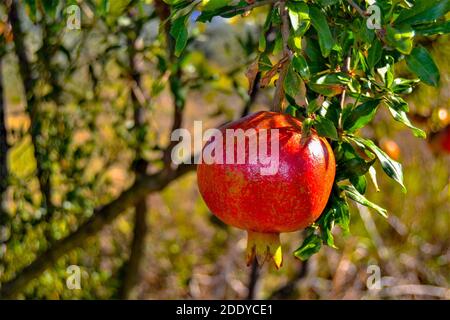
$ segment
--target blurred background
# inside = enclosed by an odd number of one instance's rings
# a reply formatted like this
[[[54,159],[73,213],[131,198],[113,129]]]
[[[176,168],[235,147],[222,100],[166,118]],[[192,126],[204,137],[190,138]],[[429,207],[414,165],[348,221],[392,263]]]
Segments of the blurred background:
[[[258,8],[247,18],[215,19],[209,24],[191,23],[188,49],[179,59],[174,57],[172,43],[162,22],[168,17],[167,7],[162,1],[110,1],[107,15],[102,1],[62,1],[53,11],[43,6],[31,7],[24,1],[8,1],[0,3],[0,91],[1,95],[0,130],[0,284],[19,298],[42,299],[327,299],[394,299],[415,298],[450,299],[450,189],[450,152],[443,147],[443,137],[450,134],[449,36],[437,36],[419,41],[431,51],[441,73],[441,83],[437,89],[420,84],[408,98],[414,122],[429,133],[427,141],[415,138],[382,110],[362,135],[375,139],[384,150],[403,164],[407,193],[384,175],[379,175],[379,192],[372,186],[366,196],[389,210],[389,219],[384,219],[362,207],[351,206],[351,235],[344,235],[335,227],[337,249],[326,247],[305,263],[295,259],[291,253],[301,244],[304,234],[300,232],[282,235],[284,266],[278,271],[266,265],[259,270],[245,265],[246,232],[222,225],[207,209],[198,192],[195,171],[190,168],[178,176],[158,175],[165,167],[165,156],[170,148],[170,131],[180,125],[191,130],[194,120],[202,120],[204,128],[216,126],[249,112],[268,109],[272,94],[270,89],[258,90],[249,98],[245,73],[254,58],[266,10]],[[128,193],[123,202],[104,207],[138,182],[138,177],[153,174],[167,182]],[[81,268],[80,289],[69,289],[67,282],[72,264]],[[366,282],[378,270],[382,287],[369,289]],[[99,213],[105,216],[76,234],[77,229]],[[403,64],[398,64],[396,74],[411,78]],[[144,193],[141,201],[128,206],[132,197]],[[55,248],[54,244],[67,237],[67,241]]]

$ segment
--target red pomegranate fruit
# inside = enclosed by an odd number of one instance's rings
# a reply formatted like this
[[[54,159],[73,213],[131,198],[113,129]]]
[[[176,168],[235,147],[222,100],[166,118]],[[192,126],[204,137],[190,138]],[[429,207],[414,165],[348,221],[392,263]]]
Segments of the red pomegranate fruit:
[[[248,231],[247,256],[248,265],[256,258],[258,263],[262,264],[267,260],[272,259],[278,269],[283,264],[279,234],[283,232],[292,232],[309,226],[320,216],[327,203],[332,187],[335,175],[335,159],[329,143],[314,132],[307,137],[302,136],[302,123],[297,119],[289,115],[275,112],[259,112],[225,125],[219,129],[224,139],[210,139],[205,145],[202,151],[220,148],[225,151],[216,160],[202,163],[198,165],[197,173],[199,190],[209,209],[221,220],[227,224]],[[242,148],[235,137],[231,148],[227,148],[227,135],[228,129],[236,130],[241,129],[247,133],[244,147],[245,157],[244,163],[230,163],[226,158],[226,151],[234,152],[234,159],[238,159],[238,148]],[[260,149],[263,141],[257,139],[267,134],[267,157],[260,155],[256,163],[249,160],[252,150],[251,141],[258,141]],[[269,165],[266,157],[278,158],[276,170],[268,173],[263,171]],[[270,142],[271,139],[278,139],[277,151]]]
[[[445,127],[439,131],[434,133],[430,134],[429,138],[429,142],[432,150],[434,153],[438,154],[442,153],[443,154],[447,153],[448,155],[450,152],[450,124]]]
[[[447,153],[450,153],[450,125],[448,125],[443,131],[441,142],[441,146],[443,150]]]

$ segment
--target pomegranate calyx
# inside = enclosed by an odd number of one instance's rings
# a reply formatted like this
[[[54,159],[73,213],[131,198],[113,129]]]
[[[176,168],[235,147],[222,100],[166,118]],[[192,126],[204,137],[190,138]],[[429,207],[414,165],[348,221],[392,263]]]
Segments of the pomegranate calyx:
[[[259,266],[261,266],[267,261],[272,260],[276,268],[279,269],[282,265],[282,251],[279,233],[264,233],[248,231],[247,248],[247,264],[249,267],[255,258]]]

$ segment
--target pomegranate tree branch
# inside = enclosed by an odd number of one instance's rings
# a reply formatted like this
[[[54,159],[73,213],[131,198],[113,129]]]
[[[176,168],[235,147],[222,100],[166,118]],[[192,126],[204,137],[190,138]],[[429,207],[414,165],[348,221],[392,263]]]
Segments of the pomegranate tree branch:
[[[356,3],[352,0],[347,0],[348,3],[363,17],[366,17],[366,11],[365,11]]]
[[[0,299],[10,299],[15,297],[29,282],[37,277],[48,268],[54,264],[58,259],[72,250],[82,245],[86,239],[97,234],[104,226],[110,223],[118,216],[128,208],[135,205],[147,195],[162,190],[172,182],[189,172],[195,169],[195,165],[187,164],[182,164],[175,170],[168,171],[162,170],[157,173],[137,178],[133,185],[123,192],[114,200],[107,204],[96,209],[91,217],[85,222],[74,232],[65,238],[55,242],[43,253],[36,258],[33,262],[22,270],[11,280],[3,284],[0,290]]]
[[[134,18],[134,12],[132,8],[129,9],[129,16],[131,20],[136,20],[135,33],[128,33],[127,44],[129,68],[129,75],[131,82],[129,90],[134,114],[134,125],[133,132],[136,138],[135,158],[133,165],[133,170],[137,178],[146,174],[148,163],[143,156],[143,146],[145,142],[147,130],[146,121],[146,110],[149,100],[144,97],[144,89],[142,86],[142,78],[138,66],[141,56],[138,51],[138,38],[141,33],[143,25],[141,21]],[[131,293],[138,281],[141,261],[144,254],[145,239],[147,232],[147,214],[148,210],[146,197],[142,197],[135,205],[133,237],[130,252],[129,258],[125,265],[124,279],[120,291],[120,295],[123,299],[127,299],[131,298]]]
[[[286,6],[286,0],[281,0],[279,3],[279,8],[282,22],[281,27],[281,31],[283,46],[283,59],[287,59],[282,64],[279,72],[279,76],[276,82],[276,87],[272,107],[272,111],[281,112],[283,108],[282,105],[283,104],[285,91],[284,90],[284,81],[287,73],[291,58],[292,53],[288,46],[289,33],[290,33],[289,25],[289,21],[288,14]]]
[[[257,292],[257,286],[259,278],[260,272],[258,264],[256,258],[252,263],[249,278],[248,290],[246,299],[249,300],[253,300],[256,298]]]
[[[9,149],[7,140],[6,119],[6,102],[4,98],[3,89],[2,73],[3,61],[3,52],[1,52],[2,49],[0,48],[0,226],[2,219],[4,213],[2,204],[4,195],[7,189],[8,183],[8,170],[7,161],[8,149]],[[0,46],[4,45],[0,43]]]
[[[270,4],[272,4],[276,2],[275,0],[262,0],[264,1],[259,1],[249,4],[248,5],[243,7],[239,7],[233,8],[227,11],[221,12],[221,16],[227,15],[230,14],[234,14],[243,13],[247,11],[251,10],[257,7],[264,6]]]
[[[53,208],[51,201],[51,195],[50,172],[45,168],[44,163],[46,163],[47,153],[42,143],[41,124],[38,105],[34,93],[35,78],[34,80],[31,64],[27,55],[27,49],[25,45],[25,37],[19,16],[19,8],[17,0],[12,0],[8,12],[8,19],[12,27],[14,43],[15,53],[18,59],[19,71],[22,80],[25,93],[26,103],[26,110],[30,119],[30,127],[29,131],[34,148],[34,154],[36,161],[36,166],[37,176],[44,204],[47,211]]]
[[[173,121],[170,133],[180,128],[181,128],[183,120],[183,113],[186,102],[186,92],[183,92],[182,83],[182,78],[183,74],[181,66],[178,62],[175,53],[175,42],[170,33],[171,26],[170,19],[170,8],[166,3],[161,0],[155,0],[154,3],[155,8],[163,27],[166,40],[167,50],[167,58],[170,64],[172,64],[175,70],[170,74],[169,79],[170,90],[173,100]],[[175,141],[170,141],[163,155],[163,161],[166,167],[166,169],[170,167],[171,159],[171,153],[177,142]]]

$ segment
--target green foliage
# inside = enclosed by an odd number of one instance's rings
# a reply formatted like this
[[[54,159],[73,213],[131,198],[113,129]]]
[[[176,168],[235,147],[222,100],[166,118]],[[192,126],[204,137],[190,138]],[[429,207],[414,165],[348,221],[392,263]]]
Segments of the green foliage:
[[[286,67],[286,75],[282,84],[289,104],[287,112],[303,120],[305,133],[314,128],[321,135],[334,143],[337,162],[336,181],[339,189],[347,198],[373,209],[385,217],[387,211],[363,197],[367,187],[366,173],[376,183],[373,166],[377,159],[386,174],[401,185],[402,190],[406,192],[401,164],[393,160],[372,141],[358,136],[358,131],[372,122],[381,106],[386,106],[394,119],[410,128],[415,136],[425,139],[425,133],[411,123],[407,115],[409,107],[401,95],[411,93],[417,83],[417,79],[403,79],[396,76],[395,65],[404,60],[411,71],[424,83],[435,86],[439,84],[439,71],[427,50],[417,44],[416,35],[443,33],[448,30],[448,21],[441,21],[449,9],[449,1],[414,1],[410,7],[394,2],[380,2],[381,16],[381,30],[370,30],[366,25],[366,17],[360,14],[346,1],[299,1],[287,0],[287,13],[281,12],[275,8],[269,11],[259,42],[259,64],[270,55],[278,57],[284,41],[292,53],[291,61],[283,61],[262,70],[262,82],[266,87],[281,69]],[[331,235],[331,229],[336,219],[330,210],[339,211],[336,206],[343,204],[334,197],[340,197],[340,192],[331,194],[330,203],[335,204],[323,213],[323,218],[317,227],[325,236],[320,237],[312,233],[294,255],[304,260],[321,248],[320,238],[326,244],[334,246]],[[239,15],[247,4],[241,2],[237,4],[227,1],[219,1],[205,5],[198,21],[209,21],[215,16]],[[306,113],[297,102],[302,80],[306,86]],[[278,29],[274,47],[267,47],[266,35],[270,27]],[[283,28],[289,29],[289,39],[283,38]],[[289,26],[283,26],[284,13],[289,21]],[[345,95],[352,98],[350,104],[345,104]]]
[[[411,71],[417,75],[423,82],[430,85],[437,86],[440,78],[439,71],[437,67],[432,58],[426,49],[422,47],[416,47],[406,59],[407,64]]]
[[[221,0],[200,1],[166,0],[170,7],[170,16],[160,22],[150,1],[96,1],[88,4],[95,14],[95,19],[84,21],[83,36],[65,31],[65,24],[58,1],[25,0],[26,11],[32,23],[24,23],[32,39],[47,32],[48,45],[33,52],[33,76],[47,70],[31,95],[40,107],[41,146],[46,152],[42,164],[55,186],[56,214],[49,218],[39,195],[33,146],[24,128],[17,131],[11,154],[11,197],[15,204],[2,223],[2,238],[6,233],[5,250],[0,252],[5,264],[0,271],[0,281],[8,280],[55,241],[68,235],[93,214],[95,208],[116,197],[117,191],[110,175],[117,167],[129,173],[137,149],[155,167],[162,166],[159,157],[161,140],[155,131],[135,129],[130,100],[132,79],[127,52],[133,36],[140,36],[136,48],[142,59],[144,85],[150,92],[150,105],[155,104],[166,89],[171,91],[175,106],[182,108],[186,102],[187,89],[229,94],[235,90],[246,98],[241,60],[226,71],[220,62],[209,60],[210,50],[195,51],[190,47],[203,46],[202,41],[196,41],[201,29],[216,17],[247,19],[239,16],[249,11],[249,2]],[[405,95],[413,92],[419,81],[432,86],[440,85],[439,71],[422,37],[450,33],[449,22],[445,17],[449,10],[449,1],[427,0],[409,1],[411,7],[404,1],[378,1],[382,9],[382,23],[380,31],[366,28],[367,17],[360,16],[346,1],[332,0],[296,1],[286,2],[289,25],[288,47],[292,54],[289,58],[283,56],[282,19],[278,4],[271,7],[269,1],[257,1],[251,18],[259,28],[260,35],[253,34],[237,50],[221,43],[214,49],[225,55],[230,51],[237,51],[246,65],[256,60],[262,83],[270,88],[281,69],[288,67],[283,84],[288,104],[284,111],[302,120],[305,132],[313,129],[331,142],[337,163],[337,173],[334,187],[326,208],[294,255],[305,261],[325,245],[335,248],[338,242],[333,236],[336,225],[347,235],[350,231],[350,199],[385,216],[387,211],[372,201],[380,202],[380,196],[370,193],[370,181],[383,192],[395,194],[400,191],[382,181],[378,186],[375,168],[376,164],[405,191],[407,183],[426,178],[413,173],[404,181],[402,165],[391,158],[360,130],[370,125],[384,107],[396,121],[409,127],[415,136],[424,138],[426,134],[409,120]],[[92,283],[84,297],[72,292],[66,298],[111,297],[118,293],[113,279],[117,278],[126,259],[123,246],[130,240],[129,222],[121,220],[113,227],[122,230],[107,238],[111,246],[101,250],[97,240],[90,242],[84,251],[74,252],[61,261],[57,271],[52,271],[36,281],[61,287],[65,274],[63,266],[82,259],[90,261]],[[187,261],[178,254],[181,242],[187,241],[193,232],[191,217],[170,208],[180,226],[187,225],[178,237],[170,233],[161,248],[151,250],[155,257],[170,254],[164,257],[164,266],[176,266],[181,275],[177,280],[186,284],[200,254],[189,255]],[[206,249],[210,234],[199,234],[207,261],[215,261],[225,246],[226,232],[213,232],[218,250]],[[165,218],[161,212],[154,222],[173,231],[179,226],[171,222],[161,223]],[[49,297],[50,293],[29,290],[23,293],[25,297]],[[91,261],[103,250],[115,258]],[[161,103],[160,108],[147,107],[149,114],[167,109],[167,103]],[[109,282],[109,289],[95,294],[96,287]],[[173,41],[175,60],[165,51]],[[404,62],[413,75],[398,70]],[[170,23],[169,38],[165,33],[166,23]],[[364,9],[366,1],[354,1]],[[171,198],[178,198],[179,191],[170,193]],[[421,195],[421,191],[413,187],[414,195]],[[399,206],[394,200],[383,204]],[[52,21],[51,29],[42,16]],[[102,264],[108,264],[108,270],[103,271]],[[213,38],[226,37],[212,33]],[[435,185],[435,193],[443,191]],[[341,100],[344,91],[347,99]],[[191,246],[201,247],[192,241]],[[434,199],[427,199],[434,206]],[[181,69],[183,76],[176,75]]]

